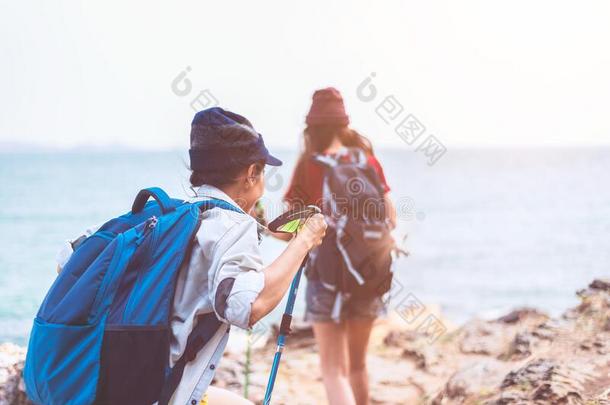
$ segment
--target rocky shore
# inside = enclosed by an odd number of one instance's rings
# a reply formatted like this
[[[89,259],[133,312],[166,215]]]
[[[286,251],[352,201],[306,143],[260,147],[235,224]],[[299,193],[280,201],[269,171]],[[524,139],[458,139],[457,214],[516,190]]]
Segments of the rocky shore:
[[[610,281],[595,280],[586,289],[576,292],[582,303],[555,320],[534,309],[521,308],[493,321],[473,320],[460,327],[449,328],[441,337],[433,341],[421,328],[415,328],[396,315],[379,321],[373,332],[369,361],[372,404],[482,404],[493,405],[516,404],[610,404]],[[311,330],[305,326],[298,326],[290,339],[284,354],[273,397],[275,404],[325,404],[324,390],[320,379],[316,349]],[[24,404],[23,383],[20,376],[25,350],[14,345],[0,345],[0,405]],[[272,341],[252,351],[250,371],[249,397],[257,403],[261,402],[275,345]],[[239,393],[244,393],[244,354],[227,352],[217,374],[215,384]]]
[[[22,377],[22,373],[26,350],[23,348],[11,343],[5,343],[0,345],[0,405],[16,405],[29,404],[25,395],[25,388]]]

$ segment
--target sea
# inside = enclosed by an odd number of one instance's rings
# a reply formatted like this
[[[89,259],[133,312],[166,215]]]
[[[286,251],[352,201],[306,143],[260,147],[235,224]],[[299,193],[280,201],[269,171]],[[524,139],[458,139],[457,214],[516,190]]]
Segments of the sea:
[[[394,233],[397,240],[411,254],[395,261],[397,287],[396,300],[409,296],[422,305],[439,307],[445,318],[458,324],[473,317],[488,319],[501,315],[517,307],[532,306],[554,315],[577,303],[575,291],[586,286],[595,277],[610,277],[610,148],[570,148],[450,149],[432,165],[424,154],[407,149],[379,149],[376,153],[384,169],[398,212],[398,226]],[[128,211],[138,190],[150,186],[161,186],[172,196],[187,198],[193,193],[189,186],[186,154],[181,152],[81,151],[0,153],[0,340],[25,345],[37,309],[56,275],[55,255],[65,240],[76,236],[88,227]],[[289,183],[297,151],[281,150],[277,153],[286,163],[280,170],[268,169],[264,204],[269,218],[279,215],[284,208],[281,198]],[[260,246],[265,262],[271,262],[284,248],[284,242],[265,237]],[[302,315],[304,292],[302,287],[296,309],[297,316]],[[280,316],[281,305],[263,322],[270,324]]]

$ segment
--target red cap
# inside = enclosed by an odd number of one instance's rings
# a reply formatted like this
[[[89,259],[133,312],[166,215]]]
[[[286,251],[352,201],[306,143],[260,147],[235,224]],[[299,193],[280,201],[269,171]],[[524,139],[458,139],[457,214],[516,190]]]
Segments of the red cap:
[[[325,88],[315,91],[312,98],[312,104],[306,118],[306,125],[334,125],[347,126],[349,123],[349,118],[345,111],[343,100],[340,92],[336,89],[332,87]]]

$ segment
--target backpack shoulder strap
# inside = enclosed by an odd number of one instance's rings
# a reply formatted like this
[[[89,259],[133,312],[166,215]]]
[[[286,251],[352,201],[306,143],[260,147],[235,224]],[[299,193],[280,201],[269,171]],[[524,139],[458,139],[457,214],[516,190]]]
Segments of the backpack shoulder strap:
[[[313,155],[313,159],[318,162],[322,163],[325,167],[334,167],[341,164],[341,158],[348,155],[351,159],[350,163],[359,165],[360,166],[365,166],[369,163],[366,155],[364,151],[360,148],[354,147],[343,147],[337,154],[336,156],[329,156],[317,153]]]
[[[187,343],[184,351],[182,355],[176,362],[166,378],[164,386],[159,400],[157,405],[164,405],[168,404],[176,389],[180,383],[187,363],[195,359],[200,350],[206,345],[219,329],[222,323],[214,313],[203,314],[198,316],[196,325],[190,333],[187,339]],[[195,203],[202,212],[216,207],[227,210],[237,212],[244,212],[242,210],[227,201],[215,198],[209,198]]]
[[[368,163],[368,159],[365,152],[360,148],[356,147],[348,147],[350,148],[346,148],[346,153],[352,158],[352,162],[361,166],[366,166]]]
[[[243,213],[243,210],[224,200],[219,199],[215,198],[209,198],[204,200],[195,202],[199,207],[201,211],[205,211],[216,207],[231,211]]]
[[[330,167],[331,168],[337,166],[338,164],[337,160],[330,156],[325,155],[318,153],[317,153],[313,155],[312,159],[315,161],[320,163],[326,167]]]

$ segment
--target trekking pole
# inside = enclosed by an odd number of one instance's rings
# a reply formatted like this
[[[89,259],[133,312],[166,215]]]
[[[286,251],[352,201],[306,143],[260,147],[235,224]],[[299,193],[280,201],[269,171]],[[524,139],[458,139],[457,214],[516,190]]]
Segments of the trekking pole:
[[[309,255],[307,254],[301,264],[295,276],[292,281],[285,310],[280,325],[279,332],[277,338],[277,346],[272,365],[263,403],[265,405],[271,404],[271,397],[281,358],[285,345],[286,338],[290,333],[290,327],[292,319],[292,315],[297,295],[301,277]],[[297,233],[303,221],[315,214],[320,212],[319,208],[313,206],[309,206],[304,210],[291,211],[281,216],[269,224],[269,229],[274,232],[284,232]]]

